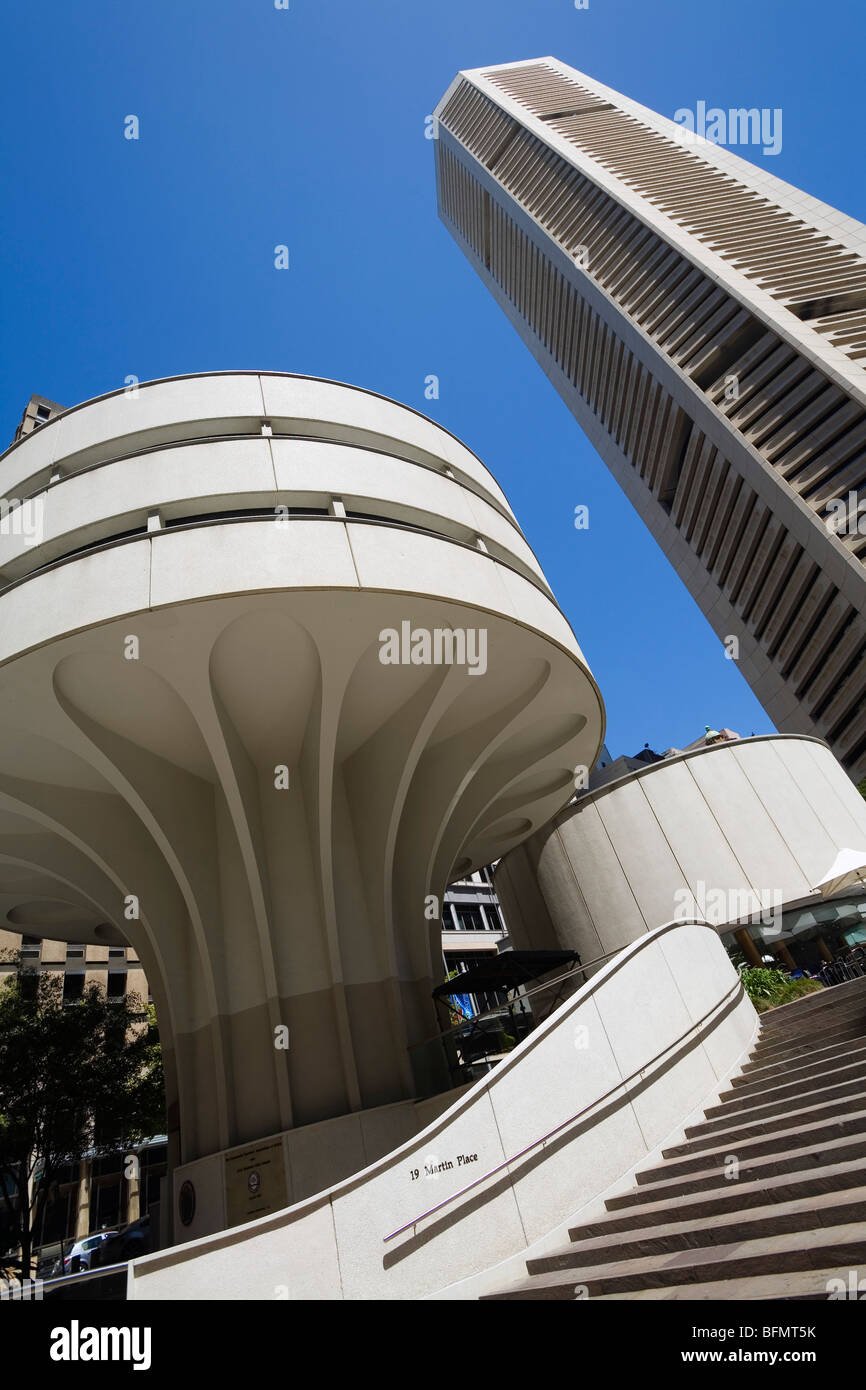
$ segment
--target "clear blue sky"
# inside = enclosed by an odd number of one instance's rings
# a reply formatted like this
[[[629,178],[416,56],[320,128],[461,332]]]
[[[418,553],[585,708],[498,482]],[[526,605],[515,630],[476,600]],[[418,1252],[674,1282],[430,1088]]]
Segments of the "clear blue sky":
[[[458,69],[552,54],[667,115],[703,99],[710,105],[783,108],[783,149],[767,162],[772,172],[866,221],[862,134],[864,19],[862,0],[591,0],[587,12],[564,0],[293,0],[284,12],[270,0],[18,1],[5,7],[2,109],[5,258],[2,281],[0,440],[9,441],[28,397],[35,391],[68,405],[119,387],[130,372],[141,379],[229,368],[262,368],[318,374],[364,385],[427,411],[476,450],[502,482],[605,694],[612,753],[690,742],[708,724],[764,733],[773,726],[580,430],[436,217],[432,143],[424,137],[425,119]],[[431,372],[441,377],[441,399],[425,402],[424,379]],[[276,244],[290,246],[291,270],[274,270]],[[577,503],[590,505],[590,530],[574,531]],[[128,114],[140,117],[140,140],[123,139]]]

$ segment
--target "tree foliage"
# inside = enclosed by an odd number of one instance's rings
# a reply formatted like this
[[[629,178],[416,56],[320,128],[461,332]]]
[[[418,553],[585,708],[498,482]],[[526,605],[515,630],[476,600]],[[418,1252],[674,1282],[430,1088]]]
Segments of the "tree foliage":
[[[0,1184],[5,1210],[0,1240],[7,1251],[21,1247],[21,1272],[29,1275],[33,1236],[39,1229],[46,1203],[53,1197],[61,1169],[84,1158],[135,1146],[164,1128],[164,1094],[161,1059],[154,1011],[132,993],[121,1000],[108,1000],[96,983],[86,988],[80,1000],[64,1005],[62,976],[25,968],[19,962],[0,988]]]

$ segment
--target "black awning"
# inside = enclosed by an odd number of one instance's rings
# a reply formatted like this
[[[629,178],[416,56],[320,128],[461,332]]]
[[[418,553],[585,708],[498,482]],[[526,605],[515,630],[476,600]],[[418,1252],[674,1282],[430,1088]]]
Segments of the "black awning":
[[[562,969],[581,963],[577,952],[558,950],[509,950],[496,955],[491,954],[482,961],[457,976],[438,985],[432,993],[434,999],[486,990],[509,990],[532,982],[555,969]]]

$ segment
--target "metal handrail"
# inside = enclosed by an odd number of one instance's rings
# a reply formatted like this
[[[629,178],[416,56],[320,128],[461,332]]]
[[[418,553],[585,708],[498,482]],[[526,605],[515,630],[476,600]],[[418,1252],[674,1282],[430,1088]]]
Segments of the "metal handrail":
[[[43,1290],[53,1287],[61,1286],[65,1287],[74,1282],[81,1283],[94,1280],[101,1277],[108,1276],[126,1271],[128,1267],[128,1262],[102,1267],[98,1265],[95,1269],[79,1271],[71,1274],[58,1276],[47,1280],[41,1280],[41,1286]]]
[[[737,982],[710,1010],[679,1038],[630,1075],[623,1079],[612,1088],[545,1134],[532,1141],[517,1153],[513,1155],[418,1216],[384,1237],[383,1244],[415,1226],[421,1221],[441,1210],[552,1138],[620,1090],[642,1075],[688,1036],[701,1027],[737,989],[744,990],[739,976]],[[708,925],[704,922],[693,922],[692,925]],[[677,922],[672,925],[686,925],[687,923]]]

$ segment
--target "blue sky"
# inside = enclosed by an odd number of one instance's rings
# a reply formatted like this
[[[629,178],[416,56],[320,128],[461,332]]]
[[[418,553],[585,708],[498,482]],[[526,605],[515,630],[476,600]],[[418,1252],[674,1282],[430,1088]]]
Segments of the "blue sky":
[[[70,405],[139,379],[230,368],[262,368],[318,374],[367,386],[426,411],[475,449],[502,483],[593,668],[608,706],[608,744],[614,753],[690,742],[707,723],[751,734],[773,726],[606,469],[436,217],[432,143],[425,138],[425,119],[458,69],[552,54],[665,114],[697,104],[783,108],[783,151],[766,161],[772,172],[866,221],[861,112],[864,21],[861,0],[726,0],[723,5],[681,0],[592,0],[584,12],[570,0],[291,0],[288,12],[268,0],[148,0],[148,4],[43,1],[6,7],[2,92],[4,239],[0,341],[0,439],[8,441],[33,391]],[[431,372],[440,378],[440,400],[426,402],[423,383]],[[275,245],[290,247],[291,270],[274,270]],[[574,507],[590,506],[590,530],[574,531]],[[124,140],[124,117],[139,117],[140,140]]]

